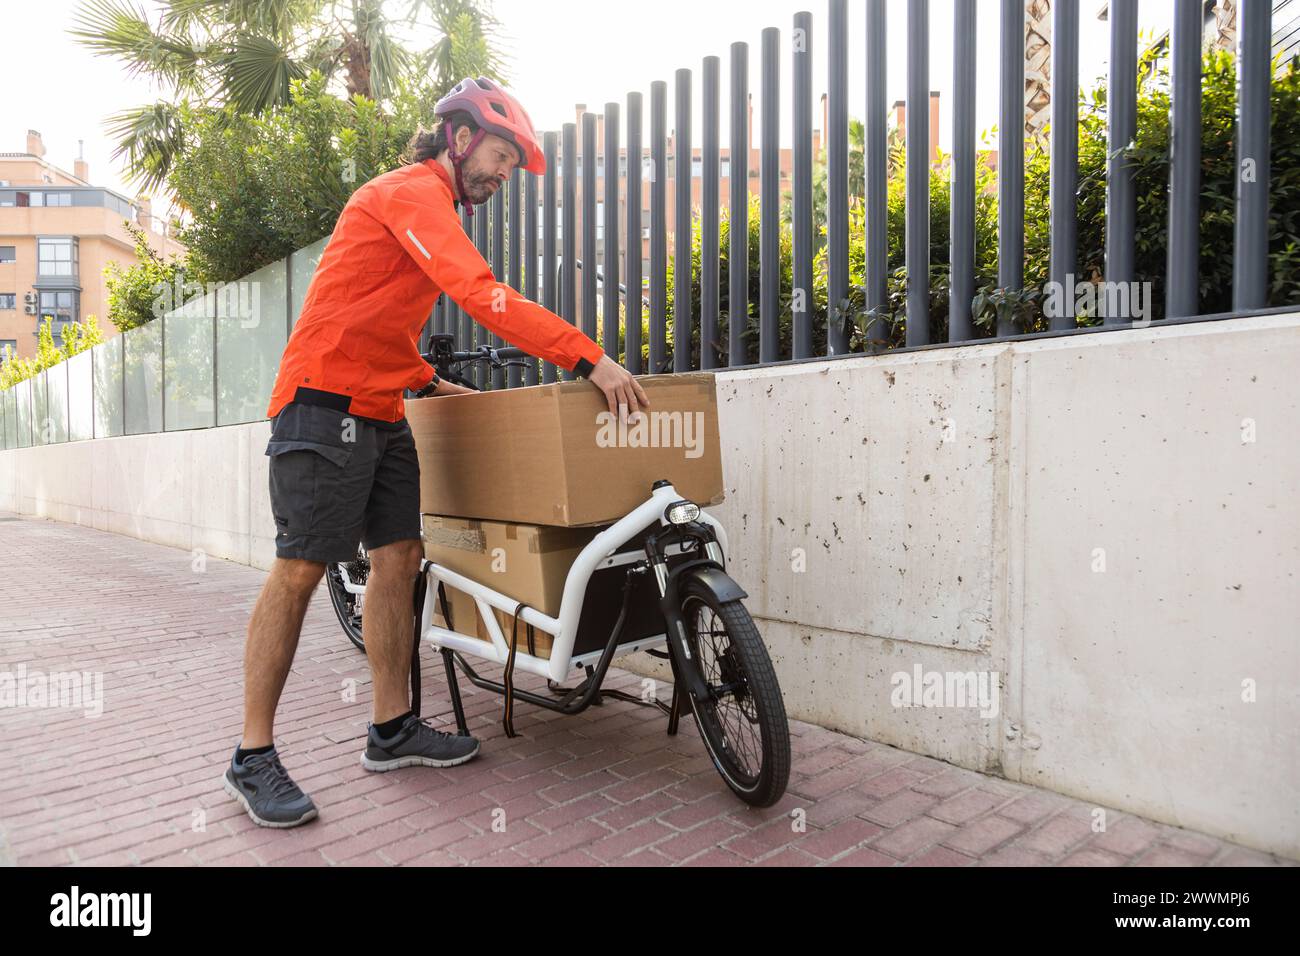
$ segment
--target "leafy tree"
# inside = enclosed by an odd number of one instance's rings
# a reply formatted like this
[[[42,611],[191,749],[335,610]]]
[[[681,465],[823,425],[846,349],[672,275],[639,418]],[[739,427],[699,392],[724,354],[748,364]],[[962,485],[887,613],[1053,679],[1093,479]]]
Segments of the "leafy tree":
[[[486,3],[469,0],[409,0],[405,16],[390,16],[381,0],[164,0],[156,22],[131,0],[82,0],[70,34],[93,51],[122,60],[130,73],[147,76],[166,92],[157,102],[119,112],[106,125],[117,144],[113,159],[124,158],[131,174],[149,191],[162,185],[187,144],[186,107],[203,112],[221,107],[228,116],[256,116],[290,103],[292,84],[315,70],[339,84],[348,97],[359,95],[383,104],[395,95],[404,81],[423,81],[431,70],[440,93],[464,75],[481,74],[504,80],[504,63],[495,48],[499,26]],[[432,32],[441,38],[425,53],[423,38]],[[414,49],[400,41],[409,32]]]
[[[104,338],[96,317],[90,314],[83,322],[67,324],[61,332],[61,344],[56,345],[52,327],[52,317],[47,315],[38,330],[37,354],[31,358],[14,358],[6,347],[0,367],[0,392],[8,388],[103,342]]]
[[[346,102],[326,92],[324,75],[316,72],[293,82],[290,104],[260,117],[233,115],[224,110],[185,110],[186,124],[193,136],[169,177],[180,203],[193,213],[178,237],[188,248],[187,270],[202,282],[234,280],[330,234],[351,193],[368,180],[397,166],[402,150],[421,121],[422,98],[416,93],[399,93],[395,114],[383,113],[373,101],[357,96]]]
[[[175,288],[187,280],[185,267],[179,258],[174,256],[167,262],[151,248],[143,230],[125,221],[124,226],[134,239],[134,250],[138,263],[125,267],[111,261],[104,270],[108,294],[108,316],[114,327],[122,333],[153,320],[159,313],[158,306],[160,291]]]

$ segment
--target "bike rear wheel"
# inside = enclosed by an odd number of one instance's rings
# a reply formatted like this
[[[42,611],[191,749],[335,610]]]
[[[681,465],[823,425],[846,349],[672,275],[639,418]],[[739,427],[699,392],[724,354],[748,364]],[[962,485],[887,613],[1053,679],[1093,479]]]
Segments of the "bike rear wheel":
[[[790,772],[791,752],[788,719],[771,659],[750,614],[739,600],[719,602],[708,588],[693,579],[683,586],[682,610],[694,661],[676,664],[696,667],[710,693],[710,700],[702,705],[686,693],[708,754],[729,788],[743,801],[758,808],[775,804],[785,792]]]
[[[344,571],[354,585],[365,585],[370,571],[370,563],[364,548],[359,548],[357,556],[353,561],[327,565],[325,575],[332,606],[347,636],[353,645],[364,652],[365,648],[362,633],[363,596],[347,591],[343,575]]]

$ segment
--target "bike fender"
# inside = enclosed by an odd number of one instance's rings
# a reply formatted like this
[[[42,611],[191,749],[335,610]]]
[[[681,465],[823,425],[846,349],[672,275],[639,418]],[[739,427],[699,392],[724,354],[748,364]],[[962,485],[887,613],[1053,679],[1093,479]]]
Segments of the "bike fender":
[[[682,576],[692,578],[708,589],[716,600],[721,603],[748,597],[747,593],[723,570],[715,566],[699,566],[685,571]]]

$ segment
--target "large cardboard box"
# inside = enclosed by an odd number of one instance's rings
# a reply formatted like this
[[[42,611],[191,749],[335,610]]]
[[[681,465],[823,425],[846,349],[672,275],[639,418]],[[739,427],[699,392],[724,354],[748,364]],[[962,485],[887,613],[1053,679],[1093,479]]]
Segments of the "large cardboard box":
[[[612,523],[646,500],[656,479],[669,479],[683,496],[706,507],[724,500],[715,382],[710,372],[638,377],[651,405],[640,425],[621,423],[610,414],[603,392],[585,380],[464,395],[408,400],[405,409],[421,459],[421,513],[564,527],[578,527]]]
[[[568,573],[578,554],[603,528],[570,528],[423,515],[425,558],[488,586],[549,616],[558,615]],[[491,640],[472,597],[448,586],[448,599],[456,631]],[[534,644],[538,657],[549,657],[553,636],[536,630]],[[512,614],[496,610],[496,617],[508,642],[511,631]],[[521,621],[517,634],[517,647],[526,651],[526,628]]]

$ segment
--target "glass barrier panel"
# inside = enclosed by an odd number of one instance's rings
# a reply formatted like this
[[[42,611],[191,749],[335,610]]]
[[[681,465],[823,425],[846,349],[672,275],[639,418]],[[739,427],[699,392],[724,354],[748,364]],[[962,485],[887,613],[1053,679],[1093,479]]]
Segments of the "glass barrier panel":
[[[124,405],[123,346],[127,335],[120,335],[92,348],[93,376],[93,423],[94,437],[99,438],[122,436],[125,432]]]
[[[46,370],[46,399],[48,430],[48,443],[63,443],[68,441],[68,364],[65,360]]]
[[[68,441],[83,441],[93,438],[93,355],[91,350],[86,350],[70,358],[67,363],[68,387]]]
[[[155,320],[123,334],[124,366],[124,433],[128,435],[161,432],[162,428],[162,321]]]
[[[217,348],[216,352],[217,426],[263,421],[287,337],[287,262],[280,260],[218,290],[216,301]]]
[[[164,400],[163,417],[165,431],[171,431],[210,427],[215,424],[215,409],[213,355],[214,345],[215,291],[186,302],[181,308],[163,316],[163,380]]]

